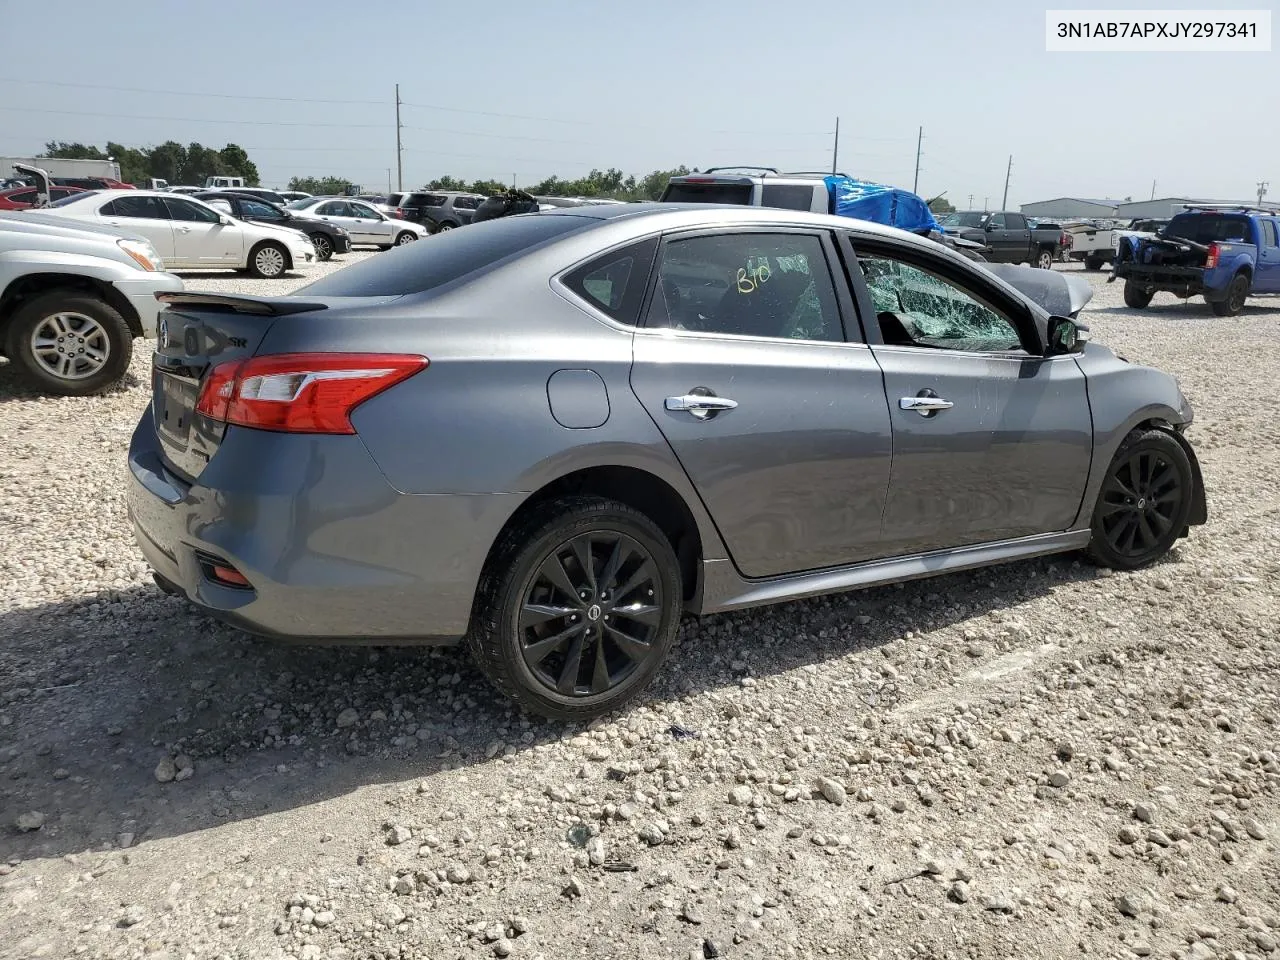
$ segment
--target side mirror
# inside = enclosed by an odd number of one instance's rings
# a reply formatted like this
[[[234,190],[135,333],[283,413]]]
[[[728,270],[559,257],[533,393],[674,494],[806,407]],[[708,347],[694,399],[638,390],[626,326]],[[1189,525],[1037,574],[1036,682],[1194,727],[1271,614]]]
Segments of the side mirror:
[[[989,221],[983,225],[986,232],[992,232],[995,228],[994,224]]]
[[[1065,317],[1055,316],[1050,318],[1048,332],[1048,343],[1047,356],[1055,356],[1082,352],[1089,339],[1089,328],[1075,320]]]
[[[225,215],[220,215],[219,220],[219,224],[225,226],[229,226],[234,225],[234,221],[229,217]]]

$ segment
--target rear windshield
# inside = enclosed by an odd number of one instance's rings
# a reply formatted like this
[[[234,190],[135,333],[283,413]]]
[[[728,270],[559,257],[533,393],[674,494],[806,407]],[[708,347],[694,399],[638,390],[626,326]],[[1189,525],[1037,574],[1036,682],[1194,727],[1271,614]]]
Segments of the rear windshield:
[[[705,203],[751,205],[751,185],[734,183],[704,183],[670,182],[663,195],[662,201],[672,203]]]
[[[347,297],[399,296],[427,291],[494,264],[512,255],[599,222],[591,218],[561,215],[534,215],[497,219],[438,234],[428,242],[403,246],[392,252],[367,259],[323,278],[297,291],[299,295]]]
[[[1249,220],[1245,217],[1237,215],[1207,214],[1187,214],[1173,218],[1165,229],[1166,236],[1204,244],[1215,242],[1251,242],[1252,232]]]

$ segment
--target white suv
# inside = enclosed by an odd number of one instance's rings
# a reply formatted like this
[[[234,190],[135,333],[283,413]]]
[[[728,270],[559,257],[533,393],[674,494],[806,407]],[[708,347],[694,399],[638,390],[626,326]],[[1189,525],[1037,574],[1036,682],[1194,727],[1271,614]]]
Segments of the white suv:
[[[109,229],[48,216],[40,212],[0,213],[0,352],[29,383],[46,392],[67,395],[85,395],[100,392],[120,380],[128,368],[135,336],[156,337],[160,308],[156,293],[183,291],[182,279],[163,271],[159,254],[146,239]]]

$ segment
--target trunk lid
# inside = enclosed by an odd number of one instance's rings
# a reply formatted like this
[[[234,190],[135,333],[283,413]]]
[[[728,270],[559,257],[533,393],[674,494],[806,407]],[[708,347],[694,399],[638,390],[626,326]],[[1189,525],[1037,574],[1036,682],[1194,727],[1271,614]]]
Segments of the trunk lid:
[[[219,295],[183,292],[156,295],[168,306],[160,314],[157,348],[153,357],[152,410],[156,433],[166,465],[188,481],[196,480],[216,451],[226,431],[226,425],[197,414],[195,407],[208,372],[219,363],[252,357],[278,316],[328,309],[326,303],[314,300]]]

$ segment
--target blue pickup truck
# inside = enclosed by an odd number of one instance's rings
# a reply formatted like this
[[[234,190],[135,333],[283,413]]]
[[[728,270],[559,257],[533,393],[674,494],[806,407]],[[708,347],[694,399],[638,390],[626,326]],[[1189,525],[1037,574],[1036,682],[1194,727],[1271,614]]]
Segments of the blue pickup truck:
[[[1248,297],[1258,295],[1280,295],[1280,210],[1243,207],[1194,207],[1176,216],[1154,237],[1122,237],[1109,281],[1125,280],[1124,301],[1130,308],[1146,308],[1156,292],[1163,291],[1185,298],[1201,294],[1219,317],[1239,315]]]

